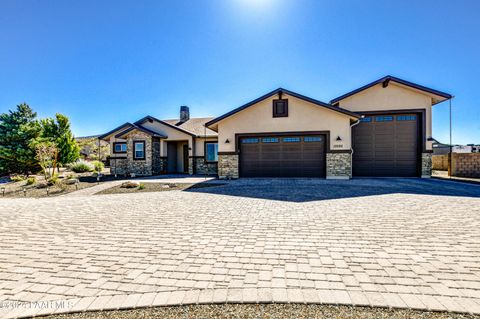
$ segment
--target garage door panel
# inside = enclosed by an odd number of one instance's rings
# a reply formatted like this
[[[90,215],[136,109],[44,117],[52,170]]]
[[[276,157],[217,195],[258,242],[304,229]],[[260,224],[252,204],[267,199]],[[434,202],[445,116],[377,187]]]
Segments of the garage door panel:
[[[325,140],[324,136],[309,136],[306,140],[304,136],[290,136],[286,137],[272,136],[267,137],[250,137],[240,139],[240,175],[246,177],[325,177]],[[248,142],[254,140],[258,140],[258,144],[249,144]],[[242,142],[247,139],[247,143]]]
[[[353,161],[353,172],[355,176],[418,176],[419,150],[419,117],[415,114],[396,115],[386,114],[371,116],[368,121],[363,121],[354,127],[353,148],[354,146]]]

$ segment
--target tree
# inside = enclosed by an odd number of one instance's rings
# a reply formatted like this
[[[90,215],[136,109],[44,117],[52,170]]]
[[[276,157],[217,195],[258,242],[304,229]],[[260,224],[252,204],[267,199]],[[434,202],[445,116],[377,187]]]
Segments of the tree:
[[[40,127],[36,118],[37,114],[26,104],[17,105],[16,111],[9,110],[9,112],[0,115],[0,174],[19,173],[27,174],[39,171],[38,161],[35,158],[35,151],[30,142],[39,136],[40,132]]]
[[[42,132],[41,137],[44,139],[56,144],[58,151],[58,163],[63,165],[71,163],[77,160],[80,155],[80,148],[71,131],[68,117],[64,115],[57,113],[55,119],[49,118],[41,120]]]
[[[48,178],[53,176],[57,167],[58,150],[55,144],[51,142],[39,142],[35,144],[36,158],[43,171],[46,181]]]
[[[97,138],[94,137],[90,138],[84,138],[79,140],[78,143],[81,149],[81,153],[85,156],[85,158],[89,160],[93,160],[104,161],[110,154],[110,145],[103,141],[99,141]]]

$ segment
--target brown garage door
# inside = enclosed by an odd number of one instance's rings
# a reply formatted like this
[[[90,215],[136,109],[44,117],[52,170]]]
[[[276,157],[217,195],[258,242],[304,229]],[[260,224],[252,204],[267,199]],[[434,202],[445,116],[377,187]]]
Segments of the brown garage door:
[[[295,135],[291,136],[258,136],[244,137],[239,139],[240,147],[240,175],[243,177],[325,177],[325,135],[311,135],[307,136]]]
[[[391,114],[385,115],[374,115],[363,118],[359,124],[354,127],[353,136],[353,176],[403,177],[418,176],[419,151],[418,150],[420,144],[419,131],[419,127],[420,119],[418,114],[403,114],[399,115]]]

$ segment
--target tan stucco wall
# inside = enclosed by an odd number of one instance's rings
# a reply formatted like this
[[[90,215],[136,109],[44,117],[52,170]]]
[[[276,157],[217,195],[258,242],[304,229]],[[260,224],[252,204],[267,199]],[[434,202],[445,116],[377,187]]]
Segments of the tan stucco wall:
[[[397,110],[416,109],[425,109],[426,119],[426,138],[431,137],[432,135],[432,98],[428,95],[416,90],[401,86],[391,82],[386,88],[382,88],[382,84],[378,84],[372,87],[338,102],[340,107],[354,112],[369,111]],[[427,141],[426,148],[428,150],[432,150],[432,142]]]
[[[214,142],[218,141],[218,138],[214,137],[210,138],[201,138],[197,137],[195,140],[195,155],[193,156],[204,156],[204,145],[205,141],[210,141]]]
[[[350,148],[351,135],[350,124],[350,117],[346,115],[330,110],[285,94],[281,98],[288,98],[288,117],[278,118],[273,118],[272,113],[272,100],[277,99],[277,96],[273,96],[262,101],[223,120],[218,123],[219,143],[219,152],[231,152],[235,151],[235,133],[242,133],[285,132],[310,131],[330,131],[330,145],[331,149],[345,150]],[[337,136],[341,137],[343,141],[336,141]],[[227,138],[231,142],[227,144],[225,142]]]
[[[148,122],[142,123],[142,126],[168,136],[168,139],[162,139],[160,145],[161,143],[161,148],[160,152],[161,156],[167,156],[167,146],[166,141],[188,141],[189,145],[192,145],[192,136],[176,129],[163,124],[156,121],[150,122],[146,121]],[[193,156],[192,150],[190,146],[189,156]]]

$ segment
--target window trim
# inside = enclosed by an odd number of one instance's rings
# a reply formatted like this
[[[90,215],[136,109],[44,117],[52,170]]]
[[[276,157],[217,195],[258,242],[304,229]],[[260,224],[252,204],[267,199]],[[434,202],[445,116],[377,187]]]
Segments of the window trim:
[[[204,159],[206,163],[218,163],[218,141],[205,141],[204,144]],[[208,160],[207,157],[207,144],[217,144],[217,160]]]
[[[133,159],[136,160],[145,160],[146,158],[146,145],[145,141],[139,140],[135,141],[133,141]],[[141,144],[139,143],[143,144],[143,157],[136,157],[136,144]]]
[[[284,117],[288,117],[288,99],[276,99],[272,101],[272,112],[273,118]],[[285,112],[280,114],[276,112],[276,104],[279,102],[284,102],[285,108]]]
[[[113,145],[113,153],[117,154],[126,153],[127,153],[127,143],[125,142],[114,142]],[[116,145],[120,145],[123,144],[125,145],[125,151],[116,151],[115,149]]]

